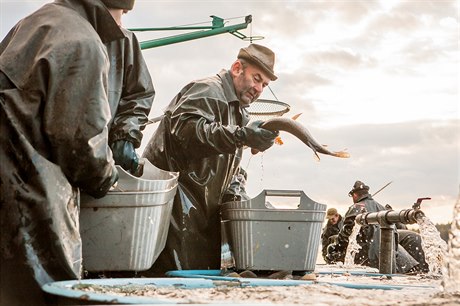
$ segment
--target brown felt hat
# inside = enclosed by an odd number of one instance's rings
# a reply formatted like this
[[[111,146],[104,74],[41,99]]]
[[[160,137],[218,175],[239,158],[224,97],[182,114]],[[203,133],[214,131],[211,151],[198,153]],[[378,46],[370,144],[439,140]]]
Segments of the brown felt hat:
[[[251,44],[245,48],[241,48],[238,54],[238,59],[244,59],[248,61],[257,66],[265,72],[272,81],[276,80],[277,76],[274,74],[274,70],[275,56],[274,52],[268,48],[261,45],[255,44]]]
[[[135,0],[101,0],[107,8],[122,9],[128,10],[132,10],[134,5]]]
[[[337,213],[338,215],[338,212],[336,208],[330,208],[327,210],[326,219],[330,220],[328,219],[330,219],[336,215]]]

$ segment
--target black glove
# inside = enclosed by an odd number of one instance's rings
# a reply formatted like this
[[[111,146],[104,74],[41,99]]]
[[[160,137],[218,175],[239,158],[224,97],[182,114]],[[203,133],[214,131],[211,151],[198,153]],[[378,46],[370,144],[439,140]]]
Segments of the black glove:
[[[112,176],[106,179],[100,186],[97,190],[85,190],[87,193],[95,198],[100,198],[106,195],[107,193],[110,189],[117,181],[119,177],[117,169],[114,166],[112,169]]]
[[[120,166],[127,171],[134,173],[136,172],[139,166],[139,158],[135,150],[133,145],[130,141],[124,140],[118,140],[111,144],[112,153],[116,164]]]
[[[275,138],[277,137],[279,133],[264,129],[259,126],[263,124],[262,120],[257,120],[252,122],[246,126],[241,128],[236,131],[235,136],[238,144],[246,145],[259,151],[264,151],[271,147],[274,143]]]
[[[334,243],[329,245],[328,244],[326,257],[325,259],[328,264],[339,262],[339,261],[344,262],[345,255],[343,251],[339,246],[339,245]]]

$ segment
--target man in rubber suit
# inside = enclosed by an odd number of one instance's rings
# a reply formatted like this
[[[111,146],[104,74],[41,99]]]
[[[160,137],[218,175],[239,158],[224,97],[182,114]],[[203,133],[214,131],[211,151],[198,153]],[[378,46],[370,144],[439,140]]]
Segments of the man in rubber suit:
[[[165,271],[183,269],[220,269],[221,249],[221,238],[219,205],[234,175],[238,171],[243,148],[246,146],[263,151],[272,146],[278,133],[260,128],[262,121],[255,121],[247,125],[249,119],[246,107],[258,98],[269,82],[277,79],[273,71],[275,56],[271,50],[261,45],[253,44],[240,50],[237,59],[228,70],[223,70],[211,77],[191,82],[182,89],[169,105],[158,128],[144,151],[144,156],[159,168],[169,171],[180,171],[178,190],[174,200],[172,216],[165,248],[147,275],[162,275]]]
[[[327,256],[327,248],[330,244],[335,242],[337,238],[338,234],[343,226],[343,218],[338,212],[336,208],[328,208],[326,215],[327,223],[323,230],[321,235],[322,247],[322,255],[325,262],[329,264],[332,263]]]
[[[337,238],[337,243],[329,246],[327,252],[327,257],[331,262],[344,261],[349,240],[351,234],[355,223],[355,217],[362,212],[377,212],[386,209],[374,200],[368,192],[370,188],[361,181],[356,181],[349,193],[353,200],[353,204],[349,209],[345,215],[344,226],[340,231]],[[415,232],[405,234],[404,240],[396,240],[399,242],[395,250],[395,269],[397,273],[420,272],[428,272],[428,267],[425,261],[420,238]],[[362,247],[355,256],[354,261],[355,264],[365,265],[377,268],[379,267],[380,229],[379,225],[367,225],[362,227],[356,238],[357,243]]]
[[[134,0],[102,0],[119,26],[124,36],[122,39],[111,41],[106,43],[110,64],[108,81],[109,87],[108,97],[112,116],[109,126],[109,142],[116,164],[133,174],[137,172],[139,165],[139,160],[135,149],[141,145],[142,137],[142,131],[147,123],[155,92],[149,72],[142,55],[139,43],[134,33],[122,27],[122,15],[133,8]]]
[[[81,275],[82,263],[79,227],[79,195],[80,189],[96,197],[102,197],[119,178],[109,145],[108,124],[111,118],[108,94],[109,61],[105,44],[125,38],[125,36],[101,0],[58,0],[44,6],[18,23],[7,35],[0,45],[0,208],[1,236],[0,251],[1,259],[0,296],[2,305],[45,305],[40,286],[51,281],[78,279]]]

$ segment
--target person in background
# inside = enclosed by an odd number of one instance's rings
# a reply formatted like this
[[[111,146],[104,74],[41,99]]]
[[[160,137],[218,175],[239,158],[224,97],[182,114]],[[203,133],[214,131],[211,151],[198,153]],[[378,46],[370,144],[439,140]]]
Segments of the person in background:
[[[117,23],[124,36],[123,38],[105,43],[110,63],[110,68],[108,78],[108,98],[112,116],[109,125],[109,142],[116,164],[133,174],[137,173],[139,166],[139,158],[135,150],[141,145],[142,137],[142,132],[147,122],[155,94],[151,77],[141,52],[140,45],[134,33],[122,27],[122,16],[132,9],[135,0],[102,0]]]
[[[329,264],[331,263],[327,257],[327,247],[332,243],[336,242],[337,236],[343,226],[343,218],[338,212],[336,208],[328,208],[326,215],[326,219],[328,220],[326,225],[323,229],[321,236],[322,248],[322,255],[325,262]]]
[[[125,38],[124,34],[101,0],[57,0],[47,4],[17,23],[0,44],[0,160],[0,210],[1,232],[0,251],[1,261],[0,294],[2,305],[45,305],[41,286],[48,282],[81,278],[82,269],[81,242],[79,231],[79,189],[97,198],[104,196],[117,180],[118,175],[109,145],[109,123],[111,115],[108,97],[109,60],[105,44]],[[126,0],[127,5],[132,8],[134,0]]]
[[[344,224],[338,235],[336,243],[328,246],[327,251],[327,257],[330,262],[344,262],[349,239],[355,224],[355,219],[358,214],[362,212],[376,212],[385,210],[385,207],[375,201],[369,193],[369,186],[358,180],[348,194],[353,200],[354,205],[351,205],[344,218]],[[426,264],[421,244],[421,239],[417,233],[413,232],[404,237],[404,244],[407,249],[399,242],[395,252],[395,273],[422,272],[428,272],[428,265]],[[357,243],[362,247],[354,257],[354,263],[379,268],[380,226],[371,224],[362,227],[356,238]]]
[[[244,145],[262,151],[272,146],[278,133],[261,128],[262,121],[254,121],[249,124],[249,116],[246,108],[259,97],[269,82],[277,79],[274,73],[275,54],[269,48],[256,44],[240,49],[236,59],[229,70],[222,70],[216,75],[189,83],[175,97],[167,108],[158,128],[146,147],[143,156],[161,169],[180,172],[178,189],[174,201],[171,221],[165,248],[147,275],[161,275],[168,270],[189,269],[220,269],[221,252],[220,205],[224,194],[238,170]]]

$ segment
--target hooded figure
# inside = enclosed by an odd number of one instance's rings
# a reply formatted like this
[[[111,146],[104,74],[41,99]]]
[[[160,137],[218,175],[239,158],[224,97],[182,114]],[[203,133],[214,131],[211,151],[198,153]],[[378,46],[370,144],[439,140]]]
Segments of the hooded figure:
[[[262,152],[272,146],[277,133],[260,128],[261,120],[248,124],[249,118],[246,107],[258,98],[269,81],[277,79],[273,72],[274,54],[271,50],[261,45],[253,44],[240,50],[238,57],[229,70],[223,70],[214,76],[191,82],[182,89],[169,105],[158,128],[144,151],[144,156],[159,168],[169,171],[180,171],[178,190],[174,200],[172,216],[165,248],[151,270],[147,274],[161,274],[169,270],[186,269],[220,269],[221,250],[220,213],[219,204],[233,177],[239,169],[243,146],[256,147]]]
[[[96,197],[102,197],[115,182],[118,176],[109,146],[108,124],[111,116],[108,100],[108,80],[109,62],[105,44],[125,37],[113,18],[100,0],[58,0],[44,6],[18,23],[0,44],[0,166],[1,270],[1,291],[2,305],[30,305],[32,300],[37,305],[43,304],[40,286],[51,281],[74,279],[81,277],[81,241],[79,231],[79,188]]]

